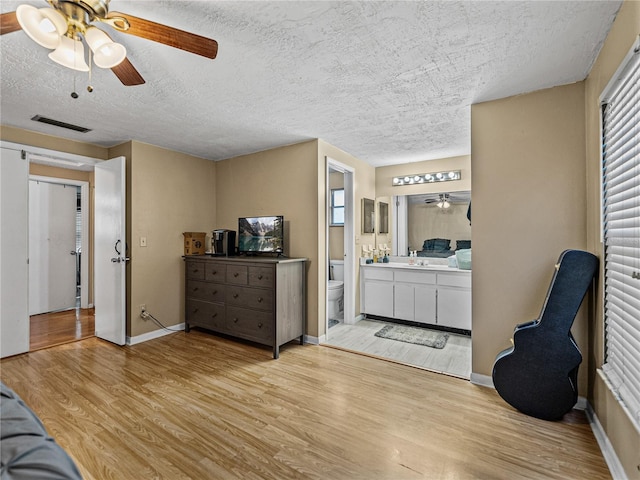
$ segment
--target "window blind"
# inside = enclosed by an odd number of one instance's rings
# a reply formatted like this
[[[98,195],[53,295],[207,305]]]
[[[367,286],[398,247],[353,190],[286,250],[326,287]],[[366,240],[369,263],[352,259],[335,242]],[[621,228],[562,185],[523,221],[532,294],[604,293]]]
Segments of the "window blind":
[[[640,48],[636,48],[604,99],[602,111],[602,174],[604,266],[605,363],[602,368],[614,392],[629,413],[638,428],[640,428]]]

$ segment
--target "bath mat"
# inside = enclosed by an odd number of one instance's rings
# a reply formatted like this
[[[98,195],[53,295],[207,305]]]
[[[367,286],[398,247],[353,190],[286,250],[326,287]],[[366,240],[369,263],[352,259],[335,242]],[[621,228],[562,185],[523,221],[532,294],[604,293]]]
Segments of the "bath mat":
[[[449,337],[448,333],[401,325],[387,325],[374,334],[375,336],[414,344],[422,345],[438,349],[444,348]]]
[[[329,319],[329,328],[330,328],[338,324],[339,322],[339,320],[333,319]]]

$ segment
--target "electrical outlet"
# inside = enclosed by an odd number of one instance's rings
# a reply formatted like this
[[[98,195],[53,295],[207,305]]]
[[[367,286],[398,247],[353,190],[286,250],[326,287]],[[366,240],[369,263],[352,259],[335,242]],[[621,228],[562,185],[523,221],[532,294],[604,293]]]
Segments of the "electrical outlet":
[[[140,237],[140,247],[146,247],[147,245],[147,238],[145,237]]]

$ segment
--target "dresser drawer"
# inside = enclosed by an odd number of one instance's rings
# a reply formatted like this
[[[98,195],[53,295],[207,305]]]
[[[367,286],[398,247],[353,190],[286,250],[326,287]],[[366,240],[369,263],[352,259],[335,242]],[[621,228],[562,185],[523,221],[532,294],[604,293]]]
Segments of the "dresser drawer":
[[[247,285],[248,273],[248,267],[243,265],[227,265],[226,272],[226,282],[230,284],[241,285]]]
[[[225,285],[193,280],[188,280],[186,287],[186,297],[210,302],[223,303],[225,300]]]
[[[222,264],[207,264],[205,270],[205,280],[213,282],[224,283],[226,280],[226,265]]]
[[[204,280],[205,276],[205,266],[204,262],[197,262],[188,260],[186,264],[186,278],[189,279],[200,280]]]
[[[250,286],[263,287],[268,288],[272,288],[274,283],[274,269],[270,267],[256,267],[250,266],[248,270],[248,282]]]
[[[273,319],[271,314],[235,307],[228,307],[227,312],[227,329],[230,334],[244,338],[261,342],[271,343],[273,339],[273,329],[272,325]]]
[[[222,331],[224,330],[225,320],[225,309],[224,305],[211,303],[197,300],[188,300],[186,304],[186,309],[185,313],[186,321],[189,325],[194,325],[199,326],[213,330]]]
[[[273,307],[273,290],[243,287],[228,285],[226,291],[225,300],[226,304],[231,305],[240,306],[253,309],[257,309],[271,312]]]

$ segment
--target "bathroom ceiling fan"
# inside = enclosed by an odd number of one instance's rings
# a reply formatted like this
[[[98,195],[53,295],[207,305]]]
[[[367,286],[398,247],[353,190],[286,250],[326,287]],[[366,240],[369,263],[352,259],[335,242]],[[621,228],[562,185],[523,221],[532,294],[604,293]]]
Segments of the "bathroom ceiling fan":
[[[127,58],[125,46],[113,41],[106,31],[95,26],[100,23],[118,31],[160,43],[212,59],[217,55],[218,45],[215,40],[127,14],[109,11],[109,0],[46,0],[50,7],[39,8],[29,5],[20,5],[15,12],[2,13],[0,17],[0,34],[4,35],[21,29],[38,44],[52,50],[48,58],[71,69],[88,72],[90,68],[85,61],[83,41],[89,46],[96,66],[103,68],[110,68],[125,86],[139,85],[146,82]]]
[[[429,204],[436,203],[439,208],[449,208],[451,204],[450,199],[450,195],[447,193],[442,193],[435,195],[431,196],[427,196],[424,201],[425,204]]]

